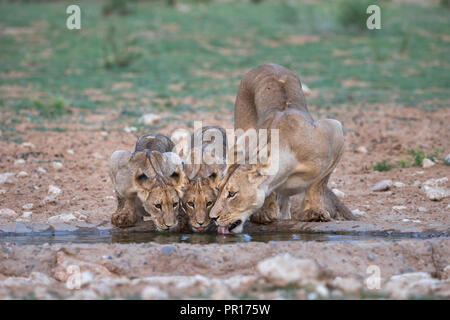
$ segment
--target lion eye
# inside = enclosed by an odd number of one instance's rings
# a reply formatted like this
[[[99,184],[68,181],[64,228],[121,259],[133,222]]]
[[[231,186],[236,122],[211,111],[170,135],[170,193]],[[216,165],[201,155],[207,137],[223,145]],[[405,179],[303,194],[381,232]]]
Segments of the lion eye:
[[[213,202],[209,201],[206,203],[206,207],[208,207],[212,205],[212,203]]]
[[[235,196],[237,192],[235,192],[229,191],[227,197],[228,198],[233,198]]]
[[[189,202],[187,203],[190,207],[194,208],[195,206],[196,205],[192,202]]]
[[[162,208],[161,204],[156,204],[154,205],[157,209],[161,210]]]
[[[176,201],[174,204],[173,202],[173,207],[176,208],[178,204]]]

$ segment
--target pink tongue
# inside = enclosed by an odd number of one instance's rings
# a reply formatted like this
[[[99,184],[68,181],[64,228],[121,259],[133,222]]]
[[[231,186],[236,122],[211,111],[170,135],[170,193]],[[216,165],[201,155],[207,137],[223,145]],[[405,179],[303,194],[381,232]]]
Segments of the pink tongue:
[[[228,234],[230,233],[227,227],[219,226],[218,227],[218,233],[223,234]]]
[[[203,231],[204,229],[204,227],[198,227],[197,230],[199,231]]]

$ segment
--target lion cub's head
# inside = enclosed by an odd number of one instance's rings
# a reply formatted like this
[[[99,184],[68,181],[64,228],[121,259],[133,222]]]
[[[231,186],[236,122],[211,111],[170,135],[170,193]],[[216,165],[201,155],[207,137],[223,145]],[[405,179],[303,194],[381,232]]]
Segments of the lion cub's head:
[[[160,231],[173,229],[177,227],[180,202],[183,195],[184,174],[181,167],[173,163],[170,163],[170,158],[156,151],[152,151],[147,159],[148,165],[152,167],[157,175],[149,176],[147,172],[150,170],[137,170],[134,178],[134,182],[138,197],[142,204],[146,212],[150,215],[158,230]]]
[[[211,222],[209,215],[210,211],[214,204],[218,195],[217,180],[217,174],[214,173],[209,176],[204,178],[200,177],[191,180],[186,184],[182,202],[183,208],[187,214],[191,228],[195,232],[204,231],[214,226]]]

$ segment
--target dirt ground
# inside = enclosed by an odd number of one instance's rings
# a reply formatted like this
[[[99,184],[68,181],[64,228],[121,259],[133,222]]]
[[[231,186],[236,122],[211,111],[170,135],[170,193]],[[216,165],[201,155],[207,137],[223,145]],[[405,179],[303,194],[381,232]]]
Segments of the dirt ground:
[[[284,242],[225,244],[112,244],[16,245],[2,242],[0,257],[0,298],[32,298],[47,299],[70,298],[134,298],[157,299],[196,298],[227,299],[231,298],[296,299],[339,298],[403,298],[417,297],[450,298],[449,205],[449,197],[436,201],[429,200],[424,191],[424,182],[430,179],[449,178],[450,168],[438,160],[434,166],[426,168],[416,166],[379,172],[370,169],[375,163],[385,159],[399,160],[408,157],[407,148],[415,148],[431,154],[436,148],[442,149],[440,159],[450,152],[449,108],[432,111],[393,105],[374,105],[369,108],[357,107],[325,110],[309,107],[314,118],[337,118],[345,129],[346,151],[330,181],[330,187],[344,192],[343,200],[351,210],[359,209],[359,221],[319,223],[287,222],[280,230],[291,229],[316,232],[374,231],[441,235],[440,238],[393,241],[317,242]],[[68,132],[30,132],[23,137],[24,144],[1,141],[0,173],[14,173],[0,187],[0,209],[10,209],[15,212],[1,215],[0,228],[11,224],[32,223],[53,224],[51,218],[63,214],[74,214],[64,222],[68,225],[81,222],[89,226],[110,227],[109,219],[116,206],[111,183],[107,174],[108,158],[113,151],[120,149],[132,150],[138,134],[125,132],[122,126],[113,125],[118,113],[112,112],[106,116],[112,125],[100,126],[106,115],[91,115],[86,121],[99,124],[96,130],[79,124],[61,124]],[[221,114],[200,114],[204,125],[219,125],[232,128],[232,112],[224,110]],[[294,285],[270,269],[271,259],[284,259],[299,268],[281,273],[295,277]],[[381,269],[381,289],[369,290],[366,284],[370,264]],[[378,182],[386,179],[405,184],[375,193],[371,188]],[[68,289],[66,284],[72,280],[70,265],[79,268],[80,289]],[[180,127],[192,129],[175,120],[158,131],[168,135]],[[317,273],[307,276],[308,272],[301,272],[304,264],[312,264]],[[49,193],[49,185],[57,186],[62,192],[57,195]],[[199,120],[198,115],[183,115],[182,120]],[[33,125],[25,122],[19,125],[22,132]],[[450,188],[450,182],[443,180],[440,188]],[[63,163],[61,169],[53,166],[54,161]],[[258,230],[269,230],[271,226],[262,226]],[[20,171],[28,174],[21,178]]]

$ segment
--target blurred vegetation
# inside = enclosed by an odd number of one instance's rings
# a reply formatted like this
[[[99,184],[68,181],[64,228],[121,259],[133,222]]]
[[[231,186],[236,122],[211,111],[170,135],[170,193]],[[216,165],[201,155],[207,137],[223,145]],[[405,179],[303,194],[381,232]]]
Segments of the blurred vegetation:
[[[65,9],[72,1],[32,3],[0,3],[0,20],[3,28],[0,37],[0,109],[11,112],[15,118],[25,117],[34,122],[61,122],[69,110],[101,113],[110,108],[127,109],[138,115],[145,110],[166,111],[174,114],[227,109],[231,112],[240,77],[249,69],[265,62],[279,63],[297,72],[308,87],[318,92],[308,99],[308,103],[325,109],[347,105],[371,106],[375,103],[388,103],[419,107],[431,110],[448,106],[450,87],[450,22],[447,11],[438,2],[434,7],[390,1],[380,1],[382,29],[360,33],[368,15],[362,1],[328,1],[306,2],[285,0],[224,2],[194,0],[164,1],[80,1],[82,30],[67,30]],[[365,83],[365,87],[342,84],[346,80]],[[9,127],[2,118],[0,126]],[[92,89],[100,92],[92,95]]]

